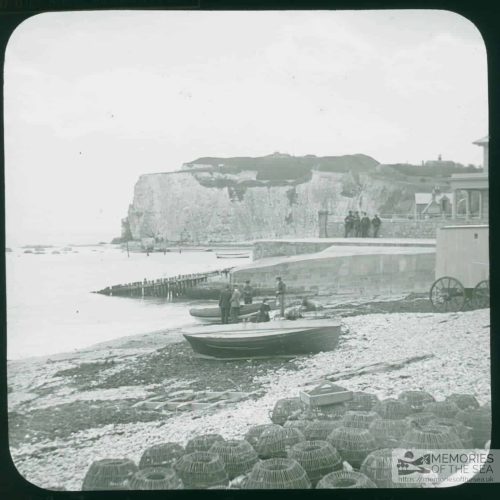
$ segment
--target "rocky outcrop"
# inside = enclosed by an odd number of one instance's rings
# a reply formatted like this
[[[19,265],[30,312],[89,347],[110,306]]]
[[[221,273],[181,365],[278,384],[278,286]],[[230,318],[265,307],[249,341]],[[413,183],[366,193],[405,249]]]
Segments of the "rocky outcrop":
[[[184,165],[180,171],[142,175],[136,183],[133,202],[130,206],[124,225],[134,240],[150,238],[168,242],[206,243],[224,241],[240,241],[267,238],[318,236],[318,211],[326,210],[343,217],[347,210],[362,210],[372,213],[410,213],[415,191],[430,190],[437,181],[431,178],[421,178],[401,173],[389,166],[379,165],[377,161],[365,155],[356,155],[318,158],[312,155],[298,157],[276,154],[259,158],[202,158]]]

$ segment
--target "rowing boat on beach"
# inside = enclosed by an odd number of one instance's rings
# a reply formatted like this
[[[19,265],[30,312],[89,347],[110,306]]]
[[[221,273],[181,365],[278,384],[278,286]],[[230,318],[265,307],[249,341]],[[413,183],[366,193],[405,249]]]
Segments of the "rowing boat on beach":
[[[225,253],[220,252],[216,252],[216,258],[220,259],[224,259],[245,258],[250,258],[250,252],[241,252],[233,253],[223,252]]]
[[[189,309],[190,315],[202,323],[221,323],[221,312],[219,306],[216,307],[194,308]],[[243,320],[248,319],[258,312],[262,303],[258,302],[256,303],[241,305],[240,309],[239,320]],[[276,304],[274,300],[268,302],[268,304],[272,310],[276,309]]]
[[[282,357],[293,357],[297,355],[333,350],[337,345],[341,329],[340,323],[333,320],[300,320],[294,321],[281,320],[264,323],[242,323],[226,325],[196,327],[183,330],[183,335],[197,355],[201,357],[230,360],[236,359]]]

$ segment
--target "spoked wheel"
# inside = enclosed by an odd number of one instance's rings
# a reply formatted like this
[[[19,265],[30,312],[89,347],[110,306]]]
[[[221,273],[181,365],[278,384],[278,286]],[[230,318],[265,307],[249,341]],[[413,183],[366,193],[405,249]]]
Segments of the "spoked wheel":
[[[435,310],[439,312],[456,312],[460,311],[464,308],[466,301],[466,295],[464,287],[457,279],[450,277],[442,277],[435,281],[432,286],[430,292],[430,300]]]
[[[473,290],[472,297],[473,301],[473,305],[477,308],[488,308],[490,305],[490,287],[489,280],[484,280],[479,282]]]

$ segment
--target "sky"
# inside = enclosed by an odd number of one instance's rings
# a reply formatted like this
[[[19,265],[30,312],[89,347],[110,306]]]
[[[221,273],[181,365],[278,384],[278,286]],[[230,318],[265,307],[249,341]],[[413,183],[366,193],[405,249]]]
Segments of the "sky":
[[[40,243],[88,243],[107,241],[120,234],[120,223],[132,201],[134,184],[141,174],[179,169],[183,163],[204,156],[262,156],[278,151],[294,155],[338,155],[364,153],[382,163],[411,162],[441,158],[480,166],[483,152],[471,142],[488,134],[486,50],[481,35],[470,21],[452,12],[423,10],[383,11],[236,12],[124,11],[45,13],[26,20],[13,33],[6,48],[4,73],[6,217],[7,246]]]

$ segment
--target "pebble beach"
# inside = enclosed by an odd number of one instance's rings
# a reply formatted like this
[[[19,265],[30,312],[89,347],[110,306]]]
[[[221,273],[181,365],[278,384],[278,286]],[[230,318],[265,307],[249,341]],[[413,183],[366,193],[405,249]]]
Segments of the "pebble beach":
[[[340,376],[338,383],[349,390],[371,392],[381,399],[395,396],[405,390],[426,390],[440,400],[453,393],[471,393],[482,404],[490,402],[490,325],[489,308],[472,311],[444,314],[422,313],[369,314],[342,318],[342,335],[337,350],[290,359],[228,361],[224,362],[196,358],[179,332],[159,331],[144,335],[119,339],[68,354],[8,362],[10,450],[15,466],[27,480],[42,488],[63,488],[67,490],[80,490],[85,472],[94,460],[106,458],[129,458],[137,463],[146,447],[172,440],[183,445],[196,434],[219,433],[226,438],[242,438],[249,427],[270,422],[270,413],[279,398],[299,396],[299,391],[331,376]],[[137,404],[150,397],[163,394],[174,389],[200,391],[240,391],[249,394],[244,400],[209,410],[173,412],[142,410]],[[355,373],[375,362],[387,362],[389,369],[371,373]]]

